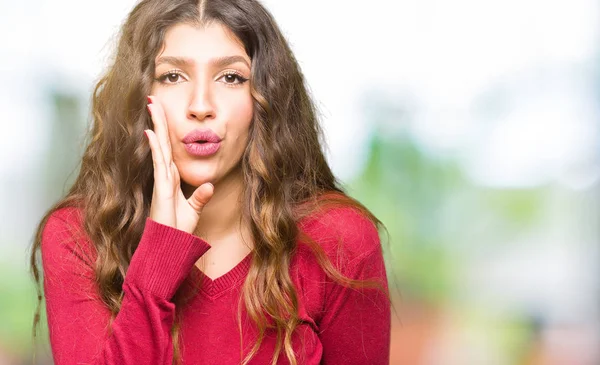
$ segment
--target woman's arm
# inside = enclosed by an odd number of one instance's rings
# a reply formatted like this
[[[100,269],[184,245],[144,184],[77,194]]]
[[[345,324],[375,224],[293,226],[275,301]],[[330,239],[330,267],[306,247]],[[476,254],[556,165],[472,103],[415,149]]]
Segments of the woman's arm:
[[[350,279],[375,281],[380,284],[381,288],[361,288],[353,289],[342,285],[330,279],[327,279],[324,301],[325,312],[319,322],[319,335],[323,348],[322,364],[369,365],[389,365],[391,322],[387,279],[380,241],[377,231],[371,223],[353,214],[342,215],[336,225],[343,225],[342,241],[348,255],[340,272]]]
[[[55,365],[78,364],[152,364],[171,365],[173,353],[170,331],[174,320],[175,306],[170,300],[195,263],[210,247],[206,242],[190,234],[156,222],[148,218],[140,243],[132,259],[123,284],[123,297],[120,311],[111,324],[109,311],[100,298],[94,274],[91,246],[90,242],[77,239],[77,224],[67,215],[61,215],[62,210],[51,215],[44,229],[41,246],[44,274],[44,286],[50,339]]]

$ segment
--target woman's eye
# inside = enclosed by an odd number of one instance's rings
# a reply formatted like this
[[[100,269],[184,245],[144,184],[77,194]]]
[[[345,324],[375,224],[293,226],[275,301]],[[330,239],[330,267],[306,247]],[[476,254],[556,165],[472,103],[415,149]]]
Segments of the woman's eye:
[[[237,85],[242,84],[248,80],[242,76],[236,73],[229,73],[224,75],[220,78],[224,80],[225,84],[233,85]]]
[[[166,79],[171,82],[177,82],[180,76],[180,75],[175,73],[171,73],[166,75]]]
[[[182,81],[182,76],[180,73],[174,72],[168,72],[159,77],[157,80],[162,83],[170,84],[174,84],[178,83]]]

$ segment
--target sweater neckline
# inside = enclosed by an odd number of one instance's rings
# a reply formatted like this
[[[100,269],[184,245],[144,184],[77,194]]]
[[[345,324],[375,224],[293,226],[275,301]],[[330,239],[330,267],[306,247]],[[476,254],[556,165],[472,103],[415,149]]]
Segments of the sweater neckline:
[[[194,264],[190,275],[191,281],[193,285],[200,285],[200,291],[207,296],[213,298],[238,285],[247,275],[251,262],[253,254],[252,250],[237,264],[229,271],[213,280],[195,265]]]

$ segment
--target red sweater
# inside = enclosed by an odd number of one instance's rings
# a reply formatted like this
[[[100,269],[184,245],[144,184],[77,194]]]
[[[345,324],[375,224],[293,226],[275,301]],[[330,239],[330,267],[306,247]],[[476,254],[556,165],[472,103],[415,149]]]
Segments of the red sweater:
[[[196,236],[158,223],[148,218],[140,243],[133,256],[123,284],[124,294],[120,311],[111,323],[109,311],[100,299],[94,275],[95,249],[83,231],[80,212],[74,208],[64,208],[51,215],[43,232],[41,248],[44,274],[44,285],[50,340],[55,364],[149,364],[171,365],[173,354],[170,330],[174,322],[175,306],[171,299],[179,288],[185,289],[201,282],[201,289],[182,308],[181,333],[182,363],[187,364],[240,364],[242,357],[237,312],[242,285],[250,267],[252,253],[226,274],[212,281],[195,266],[195,262],[211,247],[208,243]],[[386,295],[377,289],[353,290],[340,285],[326,276],[308,246],[299,241],[297,250],[292,259],[290,273],[298,293],[301,322],[292,340],[299,364],[389,364],[390,328],[390,305]],[[317,217],[309,217],[298,224],[300,228],[322,246],[334,265],[346,276],[356,279],[377,279],[387,288],[386,275],[378,233],[372,223],[351,208],[337,208]],[[263,342],[250,364],[269,364],[274,352],[276,335],[268,329]],[[241,303],[244,356],[256,341],[257,330]],[[278,364],[288,364],[286,356],[281,352]]]

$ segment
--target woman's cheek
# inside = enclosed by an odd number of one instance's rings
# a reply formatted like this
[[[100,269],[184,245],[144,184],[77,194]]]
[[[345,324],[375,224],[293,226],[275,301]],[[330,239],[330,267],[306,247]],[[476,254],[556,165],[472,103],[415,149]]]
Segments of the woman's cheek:
[[[252,99],[249,95],[248,98],[245,98],[242,100],[240,102],[236,109],[237,109],[238,113],[238,118],[245,124],[249,125],[252,119],[253,115],[253,101]]]
[[[177,117],[178,111],[181,113],[182,111],[185,115],[185,106],[183,105],[183,101],[186,100],[183,93],[173,90],[160,93],[157,97],[161,102],[168,122],[170,120]]]

